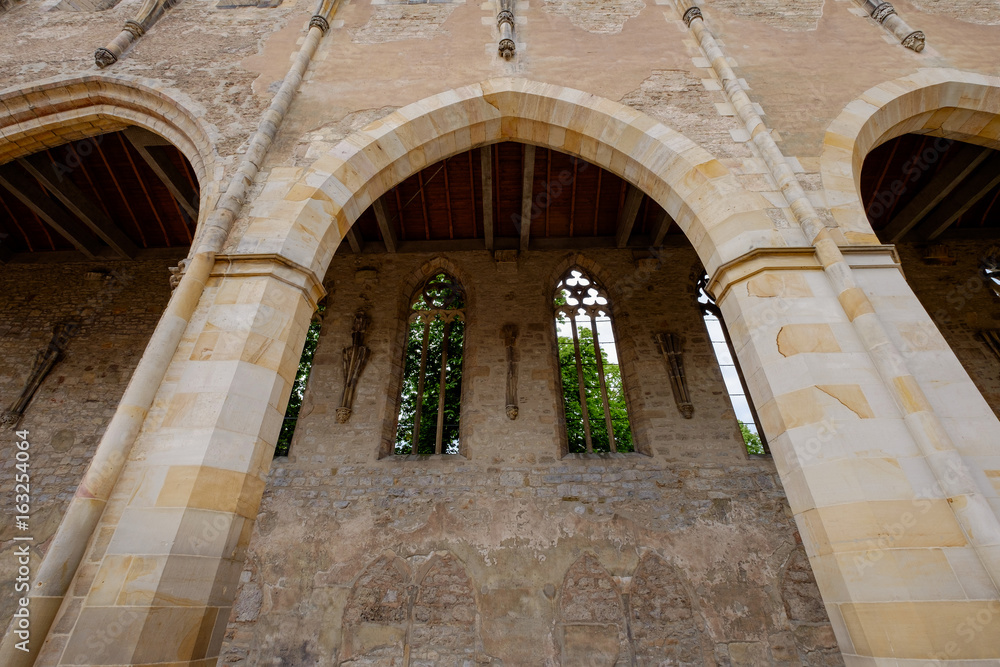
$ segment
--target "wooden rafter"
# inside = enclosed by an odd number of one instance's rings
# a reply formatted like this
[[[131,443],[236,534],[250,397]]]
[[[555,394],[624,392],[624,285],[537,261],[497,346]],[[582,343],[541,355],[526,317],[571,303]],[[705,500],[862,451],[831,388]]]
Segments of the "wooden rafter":
[[[38,153],[27,158],[19,158],[16,163],[37,179],[42,186],[57,199],[78,219],[121,256],[127,258],[134,258],[137,250],[134,244],[109,217],[105,210],[100,207],[86,194],[79,189],[71,180],[61,173],[51,157],[45,153]]]
[[[534,145],[525,145],[523,156],[522,187],[521,215],[520,222],[521,226],[520,233],[520,251],[525,252],[529,246],[533,196],[534,174],[536,149]]]
[[[158,135],[138,127],[132,126],[123,131],[124,135],[159,179],[167,188],[177,203],[187,214],[192,219],[197,220],[198,214],[196,190],[190,182],[189,175],[187,179],[163,151],[161,147],[170,146],[169,142]]]
[[[485,246],[488,251],[492,251],[494,247],[493,193],[493,173],[492,146],[487,145],[480,148],[481,164],[481,178],[483,222]]]
[[[395,253],[399,245],[398,240],[389,220],[383,199],[379,198],[373,203],[373,207],[380,233],[388,253]]]
[[[100,249],[100,244],[83,224],[58,205],[56,201],[49,197],[38,182],[16,164],[11,163],[0,167],[0,184],[31,210],[38,220],[42,221],[61,235],[88,258],[94,258]]]
[[[955,188],[952,195],[933,210],[921,224],[917,232],[919,237],[932,241],[939,236],[996,187],[1000,184],[1000,153],[987,149],[989,156],[965,179]]]
[[[892,219],[883,231],[883,237],[890,243],[897,243],[913,229],[959,186],[989,155],[990,149],[970,145],[962,147],[955,157],[921,188],[917,195],[896,215]]]
[[[641,204],[644,196],[643,192],[634,186],[628,184],[628,188],[624,203],[619,213],[616,235],[616,246],[623,249],[628,243]]]

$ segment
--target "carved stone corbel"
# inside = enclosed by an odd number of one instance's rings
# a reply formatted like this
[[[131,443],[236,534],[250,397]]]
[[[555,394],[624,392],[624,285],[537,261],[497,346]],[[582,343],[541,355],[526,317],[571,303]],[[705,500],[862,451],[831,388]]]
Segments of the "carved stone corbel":
[[[178,265],[173,267],[168,267],[168,271],[170,272],[169,284],[172,290],[178,286],[190,262],[189,258],[185,258],[178,261]]]
[[[63,356],[63,352],[70,339],[76,332],[79,325],[73,322],[55,325],[51,339],[48,345],[37,353],[22,391],[18,397],[0,418],[0,422],[5,426],[17,425],[35,394],[48,374]]]
[[[511,420],[516,420],[519,411],[517,396],[517,381],[518,367],[515,347],[519,329],[513,324],[505,324],[501,330],[506,350],[507,369],[506,378],[506,403],[505,408],[506,416]]]
[[[656,335],[656,340],[667,364],[672,389],[678,409],[685,419],[692,419],[694,408],[691,400],[683,365],[682,350],[680,337],[673,333],[661,333]]]
[[[370,321],[364,313],[360,312],[355,315],[352,333],[352,345],[343,349],[344,388],[340,406],[336,409],[337,423],[346,423],[351,415],[358,382],[370,355],[370,349],[364,345],[364,337]]]
[[[511,59],[514,55],[516,50],[516,44],[514,40],[514,33],[515,25],[513,9],[515,0],[498,0],[499,10],[497,17],[497,24],[500,34],[500,40],[498,46],[498,54],[507,60]]]
[[[96,65],[102,69],[114,64],[131,45],[145,34],[152,25],[161,18],[164,13],[179,2],[179,0],[145,0],[134,19],[127,20],[118,36],[105,46],[96,50],[94,56]]]

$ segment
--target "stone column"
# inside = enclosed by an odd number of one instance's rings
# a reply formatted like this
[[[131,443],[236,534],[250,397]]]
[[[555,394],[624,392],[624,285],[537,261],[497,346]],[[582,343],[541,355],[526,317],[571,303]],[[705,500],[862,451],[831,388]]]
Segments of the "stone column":
[[[838,640],[848,664],[885,664],[867,660],[983,660],[1000,658],[1000,594],[992,575],[1000,562],[1000,542],[992,532],[1000,506],[997,489],[988,481],[998,466],[1000,424],[911,291],[887,247],[843,249],[857,279],[919,384],[907,396],[927,396],[919,412],[898,403],[815,255],[809,249],[771,253],[725,268],[714,287],[766,432],[772,452]],[[933,409],[947,433],[930,453],[909,421]],[[959,456],[949,457],[952,443]]]
[[[162,663],[193,665],[215,664],[279,430],[311,316],[324,289],[312,273],[276,256],[220,257],[114,490],[37,664],[50,665],[109,665]]]

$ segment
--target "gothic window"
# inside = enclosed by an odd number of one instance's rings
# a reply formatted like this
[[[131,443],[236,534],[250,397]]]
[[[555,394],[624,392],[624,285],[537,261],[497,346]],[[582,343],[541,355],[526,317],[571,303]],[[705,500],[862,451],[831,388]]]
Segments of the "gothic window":
[[[633,452],[634,446],[619,363],[608,296],[604,288],[581,268],[577,267],[568,271],[557,285],[554,296],[560,375],[569,453],[614,452]]]
[[[767,446],[755,408],[749,399],[744,378],[723,320],[721,311],[707,292],[708,275],[698,280],[698,300],[703,313],[703,318],[709,333],[709,338],[717,359],[731,403],[736,414],[741,433],[748,453],[762,455],[767,453]]]
[[[438,272],[425,282],[412,303],[409,313],[401,398],[394,450],[396,454],[406,455],[459,454],[459,428],[465,319],[465,292],[461,285],[446,273]]]

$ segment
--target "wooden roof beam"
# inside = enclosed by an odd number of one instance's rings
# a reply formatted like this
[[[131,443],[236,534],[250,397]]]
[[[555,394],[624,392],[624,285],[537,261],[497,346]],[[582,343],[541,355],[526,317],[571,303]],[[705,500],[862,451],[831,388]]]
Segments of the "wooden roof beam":
[[[943,202],[929,214],[918,230],[917,235],[928,240],[934,240],[945,231],[990,192],[1000,184],[1000,152],[989,150],[990,156],[967,178],[954,190],[953,195]]]
[[[94,238],[83,224],[59,206],[56,201],[48,197],[40,185],[16,163],[9,163],[0,167],[0,185],[5,188],[49,226],[62,236],[88,258],[94,258],[100,250],[100,242]]]
[[[887,243],[897,243],[922,221],[942,201],[986,159],[991,151],[978,146],[967,145],[961,148],[958,152],[920,191],[888,224],[881,235]],[[885,190],[894,197],[898,196],[890,190]]]
[[[346,238],[351,247],[352,251],[356,254],[361,254],[364,246],[364,240],[356,222],[347,230]]]
[[[33,176],[76,217],[117,253],[123,257],[130,259],[134,258],[137,252],[137,247],[111,219],[88,195],[83,192],[43,154],[36,154],[25,158],[18,159],[17,163]]]
[[[480,148],[481,166],[481,178],[483,213],[483,222],[485,245],[486,249],[492,252],[494,248],[493,190],[493,171],[492,146],[487,145]]]
[[[383,199],[379,198],[372,205],[377,221],[379,229],[388,253],[396,253],[399,246],[399,241],[390,223]]]
[[[530,230],[532,215],[534,173],[536,149],[534,145],[526,145],[524,151],[524,164],[522,182],[522,201],[520,221],[520,251],[524,252],[529,248]]]
[[[124,135],[159,179],[167,188],[178,204],[195,222],[198,218],[198,194],[191,184],[190,178],[186,176],[180,171],[163,151],[163,147],[171,145],[167,140],[142,128],[133,126],[124,130]]]
[[[626,248],[644,195],[642,191],[630,184],[629,185],[624,204],[619,213],[616,236],[616,246],[619,248]]]

